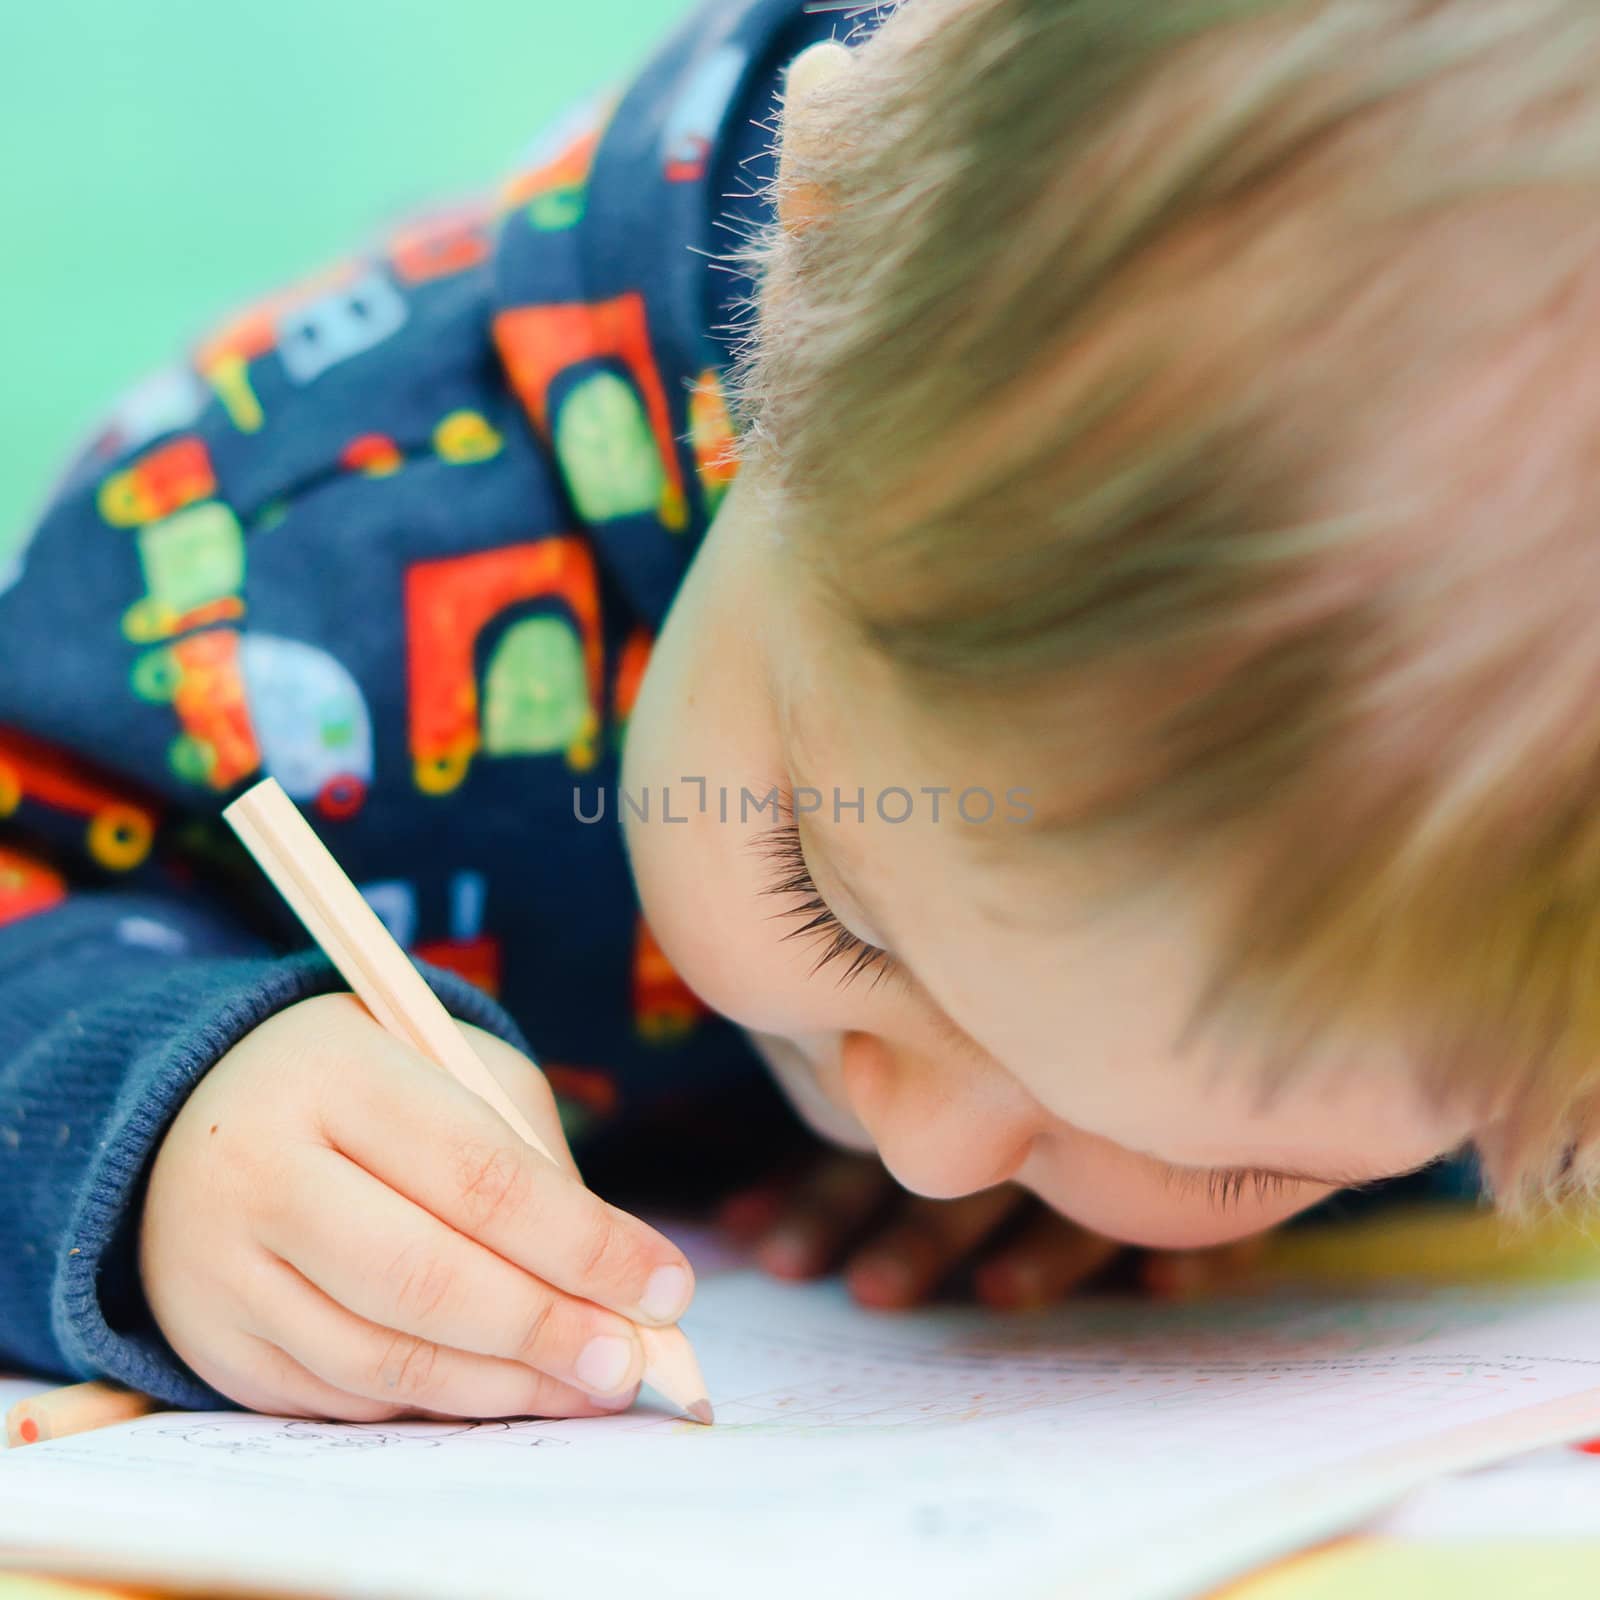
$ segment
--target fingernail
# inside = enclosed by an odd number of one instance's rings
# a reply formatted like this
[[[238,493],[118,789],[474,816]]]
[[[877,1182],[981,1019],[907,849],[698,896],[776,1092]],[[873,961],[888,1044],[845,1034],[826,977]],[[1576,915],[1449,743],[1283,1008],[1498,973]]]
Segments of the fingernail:
[[[631,1370],[633,1355],[632,1345],[628,1340],[614,1336],[602,1335],[591,1339],[581,1351],[574,1370],[579,1386],[592,1395],[608,1394],[617,1390]]]
[[[1171,1296],[1176,1292],[1177,1280],[1172,1262],[1164,1258],[1148,1259],[1143,1265],[1143,1280],[1146,1290],[1155,1297],[1165,1298]]]
[[[1003,1281],[1005,1287],[1003,1291],[1011,1308],[1020,1310],[1041,1308],[1046,1302],[1043,1272],[1034,1262],[1019,1261],[1008,1264]]]
[[[986,1262],[975,1270],[973,1281],[974,1292],[983,1303],[999,1308],[1008,1307],[1011,1301],[1012,1281],[1009,1267]]]
[[[722,1227],[736,1236],[745,1239],[755,1236],[771,1225],[775,1218],[777,1203],[774,1196],[766,1193],[747,1193],[730,1198],[722,1207],[719,1217]]]
[[[853,1265],[848,1276],[857,1293],[879,1302],[886,1301],[897,1304],[910,1297],[912,1285],[911,1275],[906,1265],[895,1256],[877,1255],[863,1258]]]
[[[1206,1270],[1203,1263],[1191,1257],[1161,1258],[1149,1264],[1146,1275],[1147,1286],[1155,1293],[1164,1298],[1183,1299],[1195,1294],[1205,1286]]]
[[[801,1227],[789,1226],[775,1229],[758,1246],[758,1257],[766,1270],[782,1277],[797,1277],[809,1275],[815,1268],[816,1241],[810,1230]]]
[[[691,1288],[689,1274],[681,1267],[671,1265],[658,1268],[649,1276],[639,1306],[647,1318],[663,1322],[676,1322],[688,1305]]]

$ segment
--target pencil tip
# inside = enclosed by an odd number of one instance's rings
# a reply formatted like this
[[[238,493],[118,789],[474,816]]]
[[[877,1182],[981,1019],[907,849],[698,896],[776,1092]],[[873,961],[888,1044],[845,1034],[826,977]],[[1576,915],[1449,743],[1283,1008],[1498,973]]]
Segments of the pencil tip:
[[[687,1414],[699,1423],[710,1425],[714,1420],[712,1407],[709,1400],[702,1398],[686,1407]]]

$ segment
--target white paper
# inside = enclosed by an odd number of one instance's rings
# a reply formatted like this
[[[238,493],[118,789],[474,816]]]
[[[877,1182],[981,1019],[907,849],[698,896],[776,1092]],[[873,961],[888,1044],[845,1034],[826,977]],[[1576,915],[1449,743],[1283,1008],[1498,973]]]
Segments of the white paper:
[[[1007,1318],[964,1309],[891,1316],[856,1309],[838,1283],[795,1288],[737,1270],[704,1279],[685,1327],[700,1354],[719,1418],[709,1430],[644,1406],[625,1417],[544,1423],[331,1425],[233,1414],[168,1414],[0,1455],[0,1553],[9,1563],[125,1578],[402,1600],[543,1596],[813,1599],[1069,1594],[1121,1600],[1187,1595],[1374,1512],[1433,1473],[1600,1430],[1600,1288],[1292,1297],[1268,1291],[1167,1308],[1136,1300],[1082,1299],[1046,1315]]]

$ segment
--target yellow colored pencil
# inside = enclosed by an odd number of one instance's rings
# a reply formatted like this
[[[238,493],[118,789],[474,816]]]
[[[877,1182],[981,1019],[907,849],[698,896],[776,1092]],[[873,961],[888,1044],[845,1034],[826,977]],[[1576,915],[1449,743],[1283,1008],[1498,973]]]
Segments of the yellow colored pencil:
[[[90,1381],[30,1396],[13,1404],[6,1414],[6,1443],[10,1448],[57,1439],[135,1418],[166,1407],[163,1402],[109,1381]]]
[[[279,784],[268,777],[232,804],[222,813],[320,947],[382,1027],[410,1045],[489,1103],[527,1143],[549,1160],[551,1154],[407,956]],[[647,1382],[698,1422],[710,1423],[713,1415],[704,1380],[687,1337],[676,1327],[640,1328]]]

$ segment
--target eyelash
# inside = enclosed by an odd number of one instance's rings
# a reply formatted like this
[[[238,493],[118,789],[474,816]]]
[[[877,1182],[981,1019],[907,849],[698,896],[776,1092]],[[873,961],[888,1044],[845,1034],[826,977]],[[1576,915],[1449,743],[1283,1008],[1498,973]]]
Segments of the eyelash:
[[[1219,1211],[1226,1211],[1238,1205],[1247,1186],[1253,1185],[1258,1200],[1283,1193],[1291,1181],[1278,1175],[1249,1168],[1202,1170],[1192,1170],[1174,1167],[1169,1170],[1167,1184],[1183,1194],[1203,1189],[1208,1203]]]
[[[897,970],[891,954],[861,939],[844,926],[820,894],[807,865],[797,825],[787,809],[781,822],[752,841],[769,862],[770,878],[762,893],[797,901],[775,914],[782,918],[806,917],[807,921],[783,935],[784,939],[803,939],[822,946],[809,973],[813,976],[830,966],[846,963],[837,980],[840,988],[870,974],[873,986]]]

